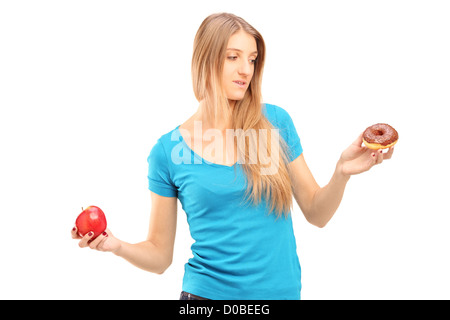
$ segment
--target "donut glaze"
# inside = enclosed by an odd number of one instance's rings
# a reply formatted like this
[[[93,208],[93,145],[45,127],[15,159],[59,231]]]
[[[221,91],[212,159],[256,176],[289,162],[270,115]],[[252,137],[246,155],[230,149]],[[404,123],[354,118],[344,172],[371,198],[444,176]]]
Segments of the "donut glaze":
[[[378,123],[369,127],[364,131],[363,136],[363,140],[367,147],[372,148],[372,149],[385,148],[389,147],[393,145],[397,142],[398,138],[398,132],[391,126],[387,124],[382,123]]]

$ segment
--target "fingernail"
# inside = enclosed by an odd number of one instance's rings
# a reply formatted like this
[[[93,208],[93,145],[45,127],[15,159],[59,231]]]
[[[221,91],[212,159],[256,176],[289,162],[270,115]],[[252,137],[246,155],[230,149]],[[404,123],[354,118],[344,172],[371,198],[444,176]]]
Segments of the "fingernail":
[[[375,157],[375,153],[372,153],[372,157]]]
[[[102,235],[106,237],[107,236],[109,235],[105,232],[103,232]]]
[[[73,227],[72,231],[76,231],[76,227]]]
[[[93,232],[91,230],[88,234],[88,236],[92,236],[93,234]]]

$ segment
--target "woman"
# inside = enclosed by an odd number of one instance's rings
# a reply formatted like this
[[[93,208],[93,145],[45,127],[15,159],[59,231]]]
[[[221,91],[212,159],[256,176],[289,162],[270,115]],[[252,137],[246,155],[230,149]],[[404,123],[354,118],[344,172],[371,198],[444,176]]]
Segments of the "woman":
[[[176,226],[177,198],[186,213],[193,242],[192,248],[193,256],[185,266],[181,299],[300,299],[301,273],[290,214],[294,197],[309,223],[323,228],[331,218],[340,204],[346,184],[351,175],[362,173],[392,156],[392,148],[385,154],[362,147],[362,135],[342,153],[330,182],[324,187],[319,187],[304,160],[302,147],[292,120],[287,112],[277,106],[261,103],[261,85],[265,54],[265,46],[262,36],[243,19],[231,14],[210,15],[202,23],[195,38],[192,65],[192,76],[195,95],[199,102],[199,109],[190,119],[160,138],[150,153],[148,177],[152,203],[148,240],[134,245],[115,238],[109,230],[91,242],[92,233],[80,238],[75,227],[72,231],[72,237],[80,239],[79,246],[115,253],[141,269],[162,274],[172,262]]]

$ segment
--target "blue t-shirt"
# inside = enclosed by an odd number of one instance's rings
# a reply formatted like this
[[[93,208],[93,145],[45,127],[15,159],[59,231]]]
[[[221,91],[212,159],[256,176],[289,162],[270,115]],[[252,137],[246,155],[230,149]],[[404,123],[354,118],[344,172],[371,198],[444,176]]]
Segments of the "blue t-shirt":
[[[149,166],[148,178],[150,191],[165,197],[178,197],[183,209],[186,213],[191,235],[194,241],[191,248],[193,255],[186,264],[182,290],[205,298],[217,300],[239,299],[246,300],[261,300],[300,299],[301,281],[301,270],[297,254],[291,216],[277,218],[275,213],[268,214],[270,207],[264,199],[256,206],[243,202],[246,186],[246,177],[239,163],[229,166],[211,163],[203,159],[186,145],[178,127],[160,138],[152,149],[148,158]],[[275,128],[279,129],[279,133],[288,145],[291,161],[297,158],[302,152],[301,143],[291,118],[284,109],[270,104],[262,104],[263,113]]]

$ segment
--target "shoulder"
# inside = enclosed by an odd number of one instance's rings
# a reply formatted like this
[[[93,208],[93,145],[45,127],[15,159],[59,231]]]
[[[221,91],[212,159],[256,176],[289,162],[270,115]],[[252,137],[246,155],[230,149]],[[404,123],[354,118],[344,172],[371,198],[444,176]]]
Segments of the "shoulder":
[[[170,131],[160,136],[160,137],[157,141],[157,145],[160,145],[160,147],[169,147],[175,143],[175,144],[181,141],[181,134],[178,125],[177,127]]]
[[[157,140],[163,144],[169,144],[175,141],[178,141],[179,139],[180,134],[178,129],[179,127],[178,125],[177,127],[170,131],[162,135],[162,136]]]
[[[180,142],[180,136],[181,136],[179,132],[178,127],[177,127],[172,130],[164,134],[159,137],[154,145],[153,146],[150,155],[151,156],[159,158],[166,158],[170,156],[170,150],[174,147],[172,146]]]
[[[288,112],[282,108],[278,106],[270,104],[263,104],[263,113],[275,128],[279,129],[280,134],[289,147],[288,154],[291,161],[297,158],[303,151],[299,137],[296,128],[292,119]]]
[[[148,163],[148,173],[149,189],[156,194],[167,197],[177,197],[177,190],[173,180],[173,170],[170,159],[171,159],[172,139],[173,133],[179,130],[175,129],[161,136],[153,146],[147,159]]]
[[[291,125],[292,124],[292,120],[288,112],[284,109],[276,105],[265,103],[262,107],[263,113],[270,122],[276,127],[281,128],[285,128]]]

